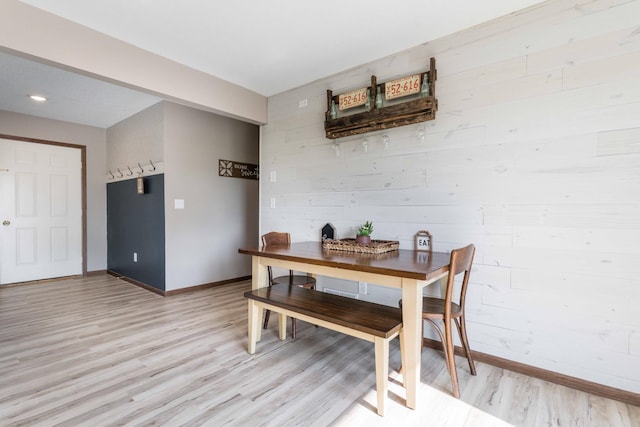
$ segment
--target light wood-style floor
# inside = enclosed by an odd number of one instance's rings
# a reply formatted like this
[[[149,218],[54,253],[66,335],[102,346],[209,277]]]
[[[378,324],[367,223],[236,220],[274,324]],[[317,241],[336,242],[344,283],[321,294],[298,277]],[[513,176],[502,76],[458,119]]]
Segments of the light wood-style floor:
[[[82,426],[127,425],[198,426],[399,426],[640,426],[640,408],[565,388],[479,363],[477,377],[470,376],[464,359],[458,359],[462,397],[459,401],[451,396],[449,380],[441,353],[424,348],[419,409],[406,409],[397,371],[393,370],[390,398],[385,418],[376,416],[373,344],[299,322],[297,340],[279,341],[276,336],[277,323],[274,318],[253,356],[246,353],[247,313],[243,292],[251,287],[249,281],[165,298],[109,276],[103,276],[0,288],[0,425]],[[392,344],[391,363],[394,369],[400,364],[397,340]]]

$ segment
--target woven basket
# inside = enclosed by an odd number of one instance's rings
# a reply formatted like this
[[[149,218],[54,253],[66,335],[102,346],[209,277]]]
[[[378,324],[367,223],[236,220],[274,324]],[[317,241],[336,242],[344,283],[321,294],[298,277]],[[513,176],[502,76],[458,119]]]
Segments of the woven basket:
[[[399,246],[399,241],[377,240],[373,240],[368,244],[362,244],[356,243],[355,239],[351,238],[335,240],[327,240],[323,242],[323,248],[327,249],[345,251],[358,253],[379,254],[398,250]]]

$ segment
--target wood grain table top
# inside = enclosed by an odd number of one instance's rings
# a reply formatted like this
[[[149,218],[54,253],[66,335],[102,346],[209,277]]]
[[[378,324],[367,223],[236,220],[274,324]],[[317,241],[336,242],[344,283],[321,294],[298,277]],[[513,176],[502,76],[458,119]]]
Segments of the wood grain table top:
[[[420,280],[429,280],[448,271],[449,267],[450,254],[442,252],[424,252],[402,249],[381,254],[366,254],[324,249],[321,242],[300,242],[287,245],[272,245],[260,247],[238,249],[240,253],[255,256],[351,270],[398,277],[402,277]]]

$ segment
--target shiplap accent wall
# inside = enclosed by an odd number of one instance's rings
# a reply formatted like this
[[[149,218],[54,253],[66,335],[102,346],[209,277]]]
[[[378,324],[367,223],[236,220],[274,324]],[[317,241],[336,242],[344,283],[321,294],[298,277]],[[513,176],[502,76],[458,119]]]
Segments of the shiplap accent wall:
[[[332,221],[341,237],[351,237],[357,225],[369,219],[375,223],[374,238],[400,240],[401,248],[412,249],[414,233],[426,228],[434,235],[435,249],[444,252],[471,242],[478,247],[468,299],[469,336],[474,350],[629,391],[640,392],[640,317],[635,306],[640,299],[640,25],[640,1],[579,1],[557,0],[475,27],[269,98],[268,123],[261,130],[261,232],[290,230],[294,241],[319,240],[321,226]],[[439,110],[435,121],[336,140],[339,151],[324,136],[323,125],[327,88],[337,93],[367,85],[373,73],[382,81],[427,69],[430,56],[437,58]],[[369,286],[369,294],[360,297],[397,303],[395,294]],[[358,292],[357,285],[319,278],[323,286]],[[386,150],[381,139],[385,132],[391,139]],[[427,133],[423,143],[418,136],[421,128]],[[361,146],[364,137],[368,139],[368,151]],[[299,101],[307,99],[308,106],[299,108]],[[384,30],[374,34],[385,38]]]

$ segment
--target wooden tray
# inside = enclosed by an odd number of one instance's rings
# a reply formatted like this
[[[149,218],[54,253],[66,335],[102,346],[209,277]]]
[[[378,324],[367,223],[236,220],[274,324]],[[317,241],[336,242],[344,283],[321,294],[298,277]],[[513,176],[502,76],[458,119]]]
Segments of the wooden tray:
[[[360,253],[379,254],[394,251],[399,249],[399,241],[379,240],[373,240],[368,244],[362,244],[356,243],[355,239],[351,238],[335,240],[327,240],[323,242],[323,249],[339,250],[344,251]]]

